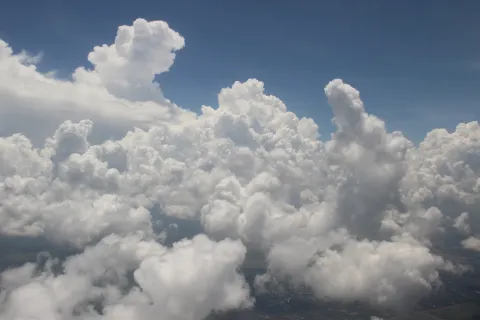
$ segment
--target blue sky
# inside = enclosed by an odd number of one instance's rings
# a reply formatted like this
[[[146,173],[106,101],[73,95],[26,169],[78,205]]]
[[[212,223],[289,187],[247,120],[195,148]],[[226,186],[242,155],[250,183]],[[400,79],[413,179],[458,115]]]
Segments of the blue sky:
[[[44,52],[44,57],[39,67],[42,71],[57,69],[60,75],[66,76],[78,65],[88,65],[87,55],[95,45],[113,42],[118,25],[131,24],[135,18],[141,17],[150,20],[165,20],[186,39],[186,47],[178,53],[176,61],[169,72],[159,77],[165,96],[184,107],[198,111],[202,104],[215,106],[217,94],[222,87],[230,86],[234,81],[256,78],[265,82],[266,90],[284,100],[289,109],[298,115],[314,118],[320,127],[320,132],[325,139],[331,131],[331,113],[323,93],[323,87],[334,78],[342,78],[360,91],[368,111],[386,120],[389,130],[402,130],[411,140],[418,141],[432,128],[444,127],[452,131],[459,122],[477,120],[480,114],[478,103],[480,99],[480,1],[446,1],[440,0],[406,1],[356,0],[342,1],[253,1],[199,0],[153,1],[104,1],[18,0],[3,4],[0,14],[0,36],[16,50],[25,49],[31,53]]]

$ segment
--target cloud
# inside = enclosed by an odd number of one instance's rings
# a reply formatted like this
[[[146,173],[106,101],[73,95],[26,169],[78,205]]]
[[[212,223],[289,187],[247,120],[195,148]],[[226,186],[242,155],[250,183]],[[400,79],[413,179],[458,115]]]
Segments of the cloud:
[[[470,233],[469,218],[468,219],[469,216],[467,212],[463,212],[463,213],[456,217],[454,221],[454,227],[460,231],[464,233],[469,234]]]
[[[480,147],[480,128],[477,122],[457,125],[455,133],[436,128],[417,147],[400,132],[389,132],[384,121],[368,113],[357,90],[339,79],[329,82],[324,90],[333,113],[336,130],[328,141],[319,140],[317,125],[310,119],[296,117],[279,98],[265,93],[264,83],[253,78],[220,90],[217,107],[203,106],[199,115],[186,111],[164,98],[158,84],[153,81],[155,74],[168,71],[185,40],[164,22],[138,19],[130,26],[120,26],[114,44],[94,48],[88,58],[94,69],[77,68],[71,81],[61,81],[36,71],[35,61],[13,51],[6,43],[0,42],[0,112],[3,116],[0,128],[0,235],[42,237],[52,242],[75,247],[80,253],[60,263],[50,262],[45,266],[28,265],[1,274],[7,288],[0,301],[0,318],[28,317],[22,305],[27,300],[35,313],[49,319],[149,319],[162,314],[165,319],[202,319],[212,312],[251,306],[253,302],[243,278],[238,272],[248,250],[259,250],[266,256],[266,273],[256,280],[267,289],[270,283],[310,288],[320,300],[360,301],[379,307],[412,304],[440,283],[439,270],[457,272],[462,269],[432,252],[445,243],[475,249],[479,229]],[[169,247],[160,244],[168,232],[181,232],[181,224],[158,231],[159,219],[166,217],[199,222],[205,234],[181,241]]]
[[[0,40],[0,132],[1,136],[16,133],[25,133],[34,139],[35,144],[40,143],[65,120],[79,121],[87,118],[102,126],[94,136],[100,142],[113,136],[119,138],[134,127],[146,128],[155,123],[167,122],[173,125],[177,122],[195,118],[194,114],[180,108],[164,98],[158,84],[151,81],[156,74],[167,72],[175,59],[175,52],[184,46],[184,39],[163,21],[148,22],[142,19],[136,19],[132,26],[120,26],[114,44],[95,47],[88,57],[93,66],[91,70],[81,67],[74,72],[72,81],[57,80],[50,75],[38,72],[34,64],[39,61],[23,53],[15,54],[5,41]]]
[[[462,245],[467,249],[470,249],[476,251],[480,251],[480,239],[476,237],[472,236],[462,241]]]
[[[57,274],[49,267],[42,270],[34,270],[31,265],[7,271],[2,276],[3,290],[0,296],[1,319],[100,319],[158,319],[159,314],[164,319],[202,319],[214,311],[223,311],[235,308],[252,306],[248,287],[243,277],[237,271],[245,256],[245,247],[238,241],[224,240],[217,243],[213,242],[203,235],[179,242],[172,248],[168,249],[153,241],[144,239],[138,235],[121,238],[112,235],[101,240],[96,246],[88,247],[80,254],[67,259],[63,264],[63,272]],[[127,275],[132,272],[136,285],[132,287],[128,285]],[[103,310],[95,309],[95,305],[104,305]]]
[[[98,46],[88,55],[88,59],[94,67],[92,71],[82,68],[78,68],[73,75],[75,82],[85,83],[106,88],[109,93],[118,98],[124,98],[130,101],[154,101],[165,103],[158,84],[153,82],[155,75],[166,72],[173,64],[175,57],[175,51],[182,49],[185,44],[184,38],[170,28],[165,21],[156,21],[148,22],[143,19],[136,19],[131,26],[119,26],[114,45]]]

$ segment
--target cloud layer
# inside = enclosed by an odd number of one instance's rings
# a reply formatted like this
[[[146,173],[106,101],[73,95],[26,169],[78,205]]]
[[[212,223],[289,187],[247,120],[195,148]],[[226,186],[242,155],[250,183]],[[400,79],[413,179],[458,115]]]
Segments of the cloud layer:
[[[399,132],[389,132],[382,120],[366,112],[358,91],[337,78],[324,87],[336,128],[329,141],[320,141],[316,124],[310,119],[296,117],[279,98],[265,93],[263,83],[253,78],[220,91],[216,109],[205,105],[197,116],[165,99],[153,76],[168,71],[175,59],[175,51],[184,47],[184,39],[164,22],[139,19],[130,26],[120,26],[114,44],[95,47],[88,57],[94,69],[77,68],[71,81],[59,81],[52,75],[38,73],[31,57],[23,53],[15,54],[5,42],[0,43],[0,235],[44,237],[55,243],[75,247],[82,252],[62,262],[51,261],[41,266],[29,264],[2,273],[0,319],[25,319],[32,315],[45,319],[156,319],[202,319],[212,312],[252,306],[249,288],[238,270],[244,260],[247,248],[261,249],[267,258],[267,273],[256,280],[258,287],[268,288],[270,284],[308,286],[317,297],[392,306],[416,301],[440,283],[439,271],[459,272],[461,268],[433,253],[432,249],[456,245],[480,251],[480,128],[477,122],[459,124],[454,133],[436,128],[417,147]],[[159,244],[163,236],[154,229],[161,215],[199,221],[206,233],[167,247]],[[26,302],[33,307],[28,310],[22,307]]]

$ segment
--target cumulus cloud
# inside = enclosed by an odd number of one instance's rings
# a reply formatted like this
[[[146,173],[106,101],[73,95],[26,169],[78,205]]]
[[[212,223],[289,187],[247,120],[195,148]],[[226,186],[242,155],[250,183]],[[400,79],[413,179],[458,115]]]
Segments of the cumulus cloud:
[[[164,319],[202,319],[214,311],[222,311],[240,307],[248,307],[253,303],[249,296],[249,289],[243,277],[237,271],[245,256],[245,247],[238,241],[225,240],[215,243],[202,234],[190,240],[184,240],[178,243],[172,248],[168,249],[153,241],[142,239],[142,235],[133,235],[121,238],[112,235],[103,239],[95,246],[86,248],[84,252],[68,259],[63,263],[61,272],[55,273],[52,267],[37,271],[30,265],[7,271],[2,276],[3,291],[0,296],[0,312],[2,319],[158,319],[159,314]],[[132,273],[136,283],[133,287],[128,285],[128,274]]]
[[[470,249],[476,251],[480,251],[480,238],[472,236],[470,236],[470,237],[462,241],[462,245],[467,249]]]
[[[184,46],[184,39],[164,22],[138,19],[130,26],[120,26],[113,44],[96,47],[88,57],[93,69],[78,68],[69,82],[36,71],[33,60],[24,54],[15,54],[7,44],[0,41],[0,134],[0,235],[43,237],[54,243],[74,246],[80,253],[60,263],[50,262],[41,267],[29,264],[3,273],[0,317],[7,319],[40,315],[46,319],[150,319],[161,314],[164,319],[201,319],[214,312],[253,305],[248,287],[238,271],[249,249],[260,250],[266,257],[266,271],[255,283],[267,289],[269,283],[282,283],[296,287],[307,286],[317,297],[390,306],[415,302],[440,283],[439,270],[458,272],[458,267],[434,253],[432,249],[461,237],[464,248],[478,250],[480,187],[480,128],[477,122],[460,124],[454,133],[441,129],[431,131],[417,147],[399,132],[389,132],[384,121],[368,113],[357,90],[338,78],[327,84],[324,91],[331,107],[336,130],[328,141],[320,141],[314,120],[296,117],[279,98],[265,93],[264,84],[253,78],[220,90],[217,107],[203,106],[200,114],[185,111],[164,97],[154,75],[168,71],[175,59],[175,52]],[[159,216],[198,221],[206,234],[168,246],[159,244],[166,235],[157,230]],[[29,124],[43,117],[54,119],[34,127]],[[162,232],[181,232],[181,223]],[[21,307],[27,300],[31,311]]]
[[[78,67],[73,76],[77,82],[90,84],[103,87],[115,97],[127,99],[131,101],[148,101],[165,102],[158,84],[153,81],[156,74],[167,72],[173,64],[175,57],[175,51],[182,49],[185,44],[184,38],[170,28],[165,21],[156,21],[148,22],[143,19],[136,19],[131,26],[119,26],[114,45],[98,46],[88,55],[88,59],[94,67],[93,71]]]
[[[100,124],[95,136],[98,142],[113,137],[121,137],[129,130],[135,127],[147,128],[153,124],[164,122],[173,124],[195,118],[193,113],[180,108],[163,97],[159,85],[152,81],[156,74],[167,72],[175,59],[175,52],[184,46],[184,39],[176,32],[169,28],[167,23],[160,21],[148,22],[142,19],[136,19],[132,26],[120,26],[114,44],[95,47],[88,57],[94,69],[78,68],[72,76],[72,81],[55,79],[50,73],[42,74],[36,68],[35,64],[40,59],[34,59],[24,52],[15,54],[10,46],[0,38],[0,117],[0,135],[9,135],[15,133],[23,133],[34,139],[35,144],[40,143],[62,123],[67,120],[78,121],[85,119],[90,119]]]

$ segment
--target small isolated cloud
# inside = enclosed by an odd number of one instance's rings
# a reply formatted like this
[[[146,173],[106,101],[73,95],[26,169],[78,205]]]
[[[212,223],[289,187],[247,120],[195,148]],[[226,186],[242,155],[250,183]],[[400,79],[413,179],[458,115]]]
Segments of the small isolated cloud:
[[[255,283],[267,291],[270,283],[309,288],[319,300],[362,301],[377,307],[413,304],[440,283],[439,271],[458,272],[462,269],[432,251],[445,243],[457,245],[461,237],[464,248],[477,250],[480,231],[480,127],[477,122],[459,124],[453,133],[440,128],[431,131],[417,147],[400,132],[389,132],[383,120],[368,113],[357,90],[338,78],[332,81],[323,89],[333,112],[334,133],[329,141],[320,141],[314,120],[296,117],[279,98],[264,92],[264,83],[254,78],[220,90],[217,107],[203,106],[199,115],[183,109],[163,97],[160,86],[153,81],[155,75],[169,70],[175,59],[175,52],[185,47],[184,39],[164,22],[139,19],[130,26],[120,26],[113,44],[95,47],[88,57],[93,69],[77,68],[71,81],[61,81],[35,70],[35,60],[14,52],[4,41],[0,44],[0,234],[5,237],[21,236],[46,239],[54,244],[74,247],[78,254],[61,261],[49,258],[45,263],[29,264],[3,272],[0,299],[0,319],[26,319],[33,316],[39,319],[149,319],[186,320],[203,319],[211,313],[252,306],[255,300],[239,270],[248,250],[260,251],[266,258],[266,271]],[[182,224],[158,223],[161,218],[195,221],[204,233],[169,246],[161,244],[167,233],[181,234]]]
[[[480,238],[472,236],[462,241],[462,245],[467,249],[473,250],[476,251],[480,251]]]

